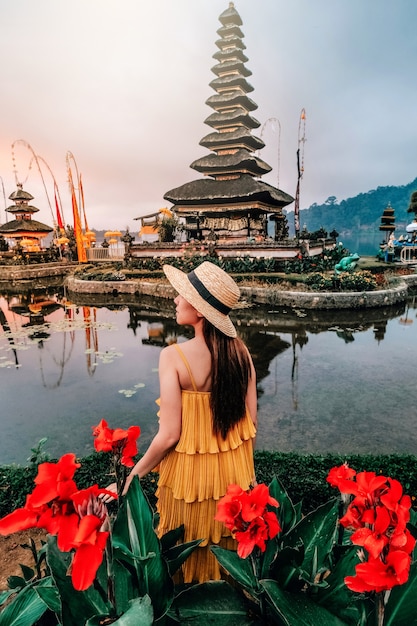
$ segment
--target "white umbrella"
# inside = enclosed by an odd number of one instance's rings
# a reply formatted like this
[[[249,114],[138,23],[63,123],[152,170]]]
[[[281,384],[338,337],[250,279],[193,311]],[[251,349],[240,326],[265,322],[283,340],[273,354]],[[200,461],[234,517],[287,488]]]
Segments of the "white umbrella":
[[[410,233],[411,232],[417,231],[417,222],[412,222],[406,226],[406,232]]]

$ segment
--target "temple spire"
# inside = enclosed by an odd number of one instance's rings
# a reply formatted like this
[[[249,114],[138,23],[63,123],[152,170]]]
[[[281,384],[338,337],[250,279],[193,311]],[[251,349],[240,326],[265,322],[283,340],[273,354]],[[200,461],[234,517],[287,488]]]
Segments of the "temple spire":
[[[166,192],[164,198],[174,204],[173,211],[186,219],[186,229],[190,238],[215,237],[220,240],[236,242],[249,238],[264,239],[268,236],[267,221],[268,214],[274,214],[276,240],[285,237],[287,233],[285,217],[282,212],[282,208],[294,201],[291,196],[259,179],[273,168],[256,155],[264,146],[264,141],[251,132],[262,125],[251,113],[257,109],[257,103],[247,95],[254,89],[247,79],[252,73],[246,66],[248,59],[244,52],[246,47],[243,41],[242,20],[231,1],[228,8],[219,17],[221,25],[217,32],[219,37],[216,42],[217,50],[213,56],[217,63],[211,68],[215,77],[210,84],[215,93],[207,99],[206,103],[213,111],[204,122],[213,130],[200,141],[200,145],[208,149],[210,153],[192,162],[190,168],[204,175],[204,179],[198,179]]]

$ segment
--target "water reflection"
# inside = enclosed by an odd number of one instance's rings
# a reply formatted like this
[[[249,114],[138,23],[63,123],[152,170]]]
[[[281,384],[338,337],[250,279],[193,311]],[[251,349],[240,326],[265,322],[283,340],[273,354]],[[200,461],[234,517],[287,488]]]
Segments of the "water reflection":
[[[175,321],[173,301],[148,297],[103,297],[67,294],[60,288],[45,290],[13,292],[5,291],[0,296],[0,390],[2,401],[0,420],[0,462],[24,462],[31,447],[42,437],[48,436],[48,447],[54,455],[74,450],[79,456],[91,452],[91,426],[104,417],[112,424],[123,427],[137,422],[142,428],[142,450],[154,434],[157,426],[155,400],[158,394],[158,360],[161,347],[191,337],[191,329],[178,327]],[[234,316],[238,330],[253,356],[258,379],[259,431],[257,440],[259,448],[308,452],[417,452],[416,416],[417,395],[413,372],[417,363],[414,322],[416,303],[412,298],[406,306],[350,312],[321,312],[298,309],[240,308]]]

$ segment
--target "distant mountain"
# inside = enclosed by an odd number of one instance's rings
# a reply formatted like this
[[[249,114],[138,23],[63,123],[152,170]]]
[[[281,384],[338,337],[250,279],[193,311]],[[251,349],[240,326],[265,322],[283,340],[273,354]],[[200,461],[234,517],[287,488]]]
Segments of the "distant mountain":
[[[381,187],[342,201],[338,204],[336,196],[331,196],[321,205],[314,203],[307,209],[300,210],[300,227],[306,226],[308,232],[314,232],[322,227],[329,232],[335,229],[340,235],[355,230],[378,230],[382,214],[389,202],[394,209],[396,230],[403,229],[414,218],[414,214],[407,212],[412,192],[417,190],[417,179],[405,186],[393,186]],[[288,212],[287,216],[290,229],[293,224],[293,212]]]

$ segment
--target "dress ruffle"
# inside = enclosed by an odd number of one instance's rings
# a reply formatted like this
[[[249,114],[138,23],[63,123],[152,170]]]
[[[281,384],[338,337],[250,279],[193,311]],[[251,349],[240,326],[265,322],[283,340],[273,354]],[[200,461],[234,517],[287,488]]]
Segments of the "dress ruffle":
[[[249,488],[254,477],[253,442],[256,431],[248,411],[241,421],[233,427],[224,441],[221,435],[213,435],[209,392],[182,391],[182,430],[180,439],[176,447],[161,462],[158,468],[159,476],[157,494],[160,519],[158,530],[160,536],[184,523],[185,531],[184,542],[202,538],[202,543],[187,560],[183,567],[183,582],[214,580],[220,579],[220,570],[216,559],[209,550],[210,544],[218,544],[228,548],[235,548],[235,543],[224,525],[214,520],[218,500],[225,495],[229,484],[239,484],[245,491]]]

